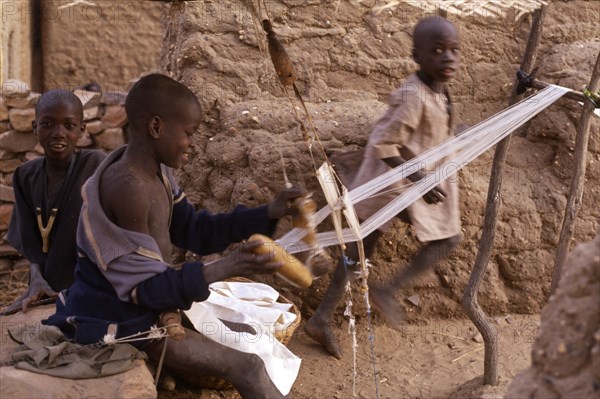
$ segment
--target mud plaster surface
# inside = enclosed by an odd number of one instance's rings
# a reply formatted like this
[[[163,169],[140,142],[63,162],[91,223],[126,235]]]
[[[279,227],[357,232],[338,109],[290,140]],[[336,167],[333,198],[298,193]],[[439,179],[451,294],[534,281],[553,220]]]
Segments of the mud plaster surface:
[[[197,138],[197,156],[180,172],[180,181],[191,201],[214,212],[228,210],[239,203],[253,206],[267,202],[284,186],[280,152],[284,155],[287,174],[293,183],[313,192],[319,206],[325,205],[296,114],[277,80],[265,49],[263,32],[255,30],[253,18],[244,3],[206,3],[174,5],[169,12],[162,68],[191,87],[202,101],[206,119]],[[387,94],[415,67],[410,57],[410,33],[415,21],[424,16],[411,6],[372,18],[365,5],[341,3],[336,12],[334,2],[317,5],[291,1],[274,3],[269,15],[299,74],[298,84],[326,153],[363,147],[374,121],[385,110]],[[539,115],[513,136],[504,175],[495,247],[479,299],[485,310],[497,316],[507,312],[538,313],[546,298],[571,175],[575,132],[580,110],[578,103],[563,99]],[[531,25],[528,17],[520,20],[464,17],[455,20],[462,39],[462,65],[457,78],[451,84],[458,123],[474,124],[505,108]],[[405,297],[419,293],[422,305],[412,312],[411,320],[463,316],[459,302],[479,246],[493,148],[460,172],[463,242],[449,260],[415,282]],[[600,3],[584,1],[554,2],[548,12],[538,59],[539,79],[577,89],[587,84],[600,46],[595,15],[600,15]],[[575,228],[574,243],[590,240],[596,231],[600,210],[595,204],[600,203],[600,120],[593,117],[587,159],[586,182],[582,205]],[[409,227],[399,222],[381,241],[372,260],[375,265],[373,280],[386,279],[392,269],[402,266],[419,245]],[[291,289],[290,294],[306,315],[313,311],[327,282],[326,277],[304,292]],[[290,220],[280,223],[279,235],[290,229]],[[324,157],[315,144],[315,159],[318,165]],[[318,229],[331,228],[325,221]]]
[[[252,206],[266,202],[284,185],[279,153],[285,157],[286,172],[293,183],[313,192],[321,207],[324,203],[297,117],[286,94],[278,83],[266,51],[263,33],[257,29],[245,2],[182,4],[171,7],[163,51],[163,69],[192,88],[202,102],[205,118],[197,143],[198,154],[180,173],[181,182],[192,202],[215,211],[231,209],[237,202]],[[367,6],[356,2],[274,2],[268,11],[275,29],[295,63],[299,77],[298,85],[327,154],[364,147],[372,124],[385,109],[388,94],[415,66],[410,57],[411,28],[423,14],[408,6],[373,18]],[[480,305],[495,318],[514,313],[537,314],[546,301],[571,176],[576,125],[581,111],[579,105],[563,98],[513,135],[504,175],[494,252],[479,296]],[[530,27],[530,17],[519,20],[465,17],[454,19],[461,33],[463,62],[456,80],[451,83],[457,121],[473,125],[506,107],[515,72],[521,60]],[[459,303],[479,246],[493,149],[460,171],[463,242],[450,259],[422,277],[399,296],[407,312],[407,326],[429,326],[441,321],[469,326]],[[460,354],[434,333],[424,345],[390,330],[376,314],[372,320],[379,360],[382,397],[449,397],[454,389],[482,373],[483,350],[456,362],[450,361]],[[600,3],[589,1],[556,2],[549,8],[537,63],[541,80],[577,89],[587,84],[600,46],[597,23],[600,13]],[[289,348],[305,359],[293,397],[351,397],[351,356],[342,304],[334,320],[346,354],[341,362],[328,357],[299,331]],[[591,127],[583,203],[575,227],[574,244],[593,238],[600,218],[600,136],[598,118],[594,118]],[[370,278],[376,281],[388,279],[391,270],[402,267],[419,246],[409,227],[399,222],[382,239],[372,260],[375,266]],[[313,314],[329,281],[326,276],[302,292],[272,278],[256,278],[271,283],[299,306],[305,319]],[[503,334],[504,343],[501,380],[506,382],[529,363],[529,343],[513,344],[514,330]],[[375,397],[367,338],[364,334],[360,340],[359,366],[360,397]],[[365,335],[366,321],[364,305],[354,302],[359,328]],[[529,326],[535,325],[536,316],[511,316]],[[418,293],[421,305],[412,307],[405,299]],[[290,229],[288,220],[280,224],[278,235]],[[457,340],[461,353],[474,347]],[[316,150],[318,164],[324,157]]]

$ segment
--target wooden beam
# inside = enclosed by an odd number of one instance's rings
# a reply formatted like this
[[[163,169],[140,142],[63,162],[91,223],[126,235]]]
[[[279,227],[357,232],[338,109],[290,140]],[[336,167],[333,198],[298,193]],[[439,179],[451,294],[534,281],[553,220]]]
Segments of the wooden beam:
[[[563,97],[571,99],[580,102],[587,103],[591,101],[586,97],[585,97],[583,93],[574,90],[570,90],[572,91],[567,92]],[[545,82],[534,79],[531,83],[531,87],[535,89],[543,89],[551,85]],[[592,103],[592,110],[594,109],[594,105]]]
[[[584,185],[587,153],[590,125],[590,120],[595,108],[593,104],[589,101],[585,101],[583,107],[576,133],[576,144],[574,154],[574,171],[571,182],[567,204],[564,215],[555,261],[554,272],[550,289],[550,296],[554,293],[558,285],[562,272],[562,267],[568,255],[569,245],[573,235],[574,222],[581,205]],[[598,91],[600,86],[600,53],[599,53],[593,70],[588,89],[594,93]]]
[[[498,345],[497,330],[477,302],[477,294],[484,277],[492,251],[500,203],[500,193],[504,166],[510,143],[510,135],[498,143],[496,148],[493,161],[486,205],[483,232],[473,270],[461,301],[466,313],[482,335],[485,347],[484,362],[484,374],[483,383],[487,385],[498,385]],[[534,12],[532,26],[521,67],[522,71],[530,71],[535,63],[543,29],[543,23],[546,13],[546,5]],[[509,105],[512,105],[520,100],[521,96],[517,94],[518,79],[514,83]]]
[[[43,41],[44,19],[42,2],[40,0],[30,0],[31,12],[31,23],[30,27],[31,47],[31,87],[33,91],[43,93],[45,89],[44,72]]]

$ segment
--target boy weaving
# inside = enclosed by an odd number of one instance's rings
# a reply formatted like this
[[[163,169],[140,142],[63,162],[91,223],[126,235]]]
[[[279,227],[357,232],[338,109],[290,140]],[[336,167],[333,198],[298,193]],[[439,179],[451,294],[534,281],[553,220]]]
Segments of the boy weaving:
[[[8,240],[30,263],[28,289],[10,305],[6,309],[7,314],[21,308],[24,312],[29,305],[45,297],[54,297],[73,282],[76,259],[76,241],[75,234],[82,202],[80,191],[85,182],[105,157],[103,152],[95,150],[77,150],[76,144],[85,130],[82,104],[78,97],[69,91],[57,89],[44,93],[39,99],[35,108],[35,120],[31,123],[46,156],[26,162],[16,169],[13,178],[13,187],[15,195],[15,205],[11,219],[7,236]]]
[[[117,338],[149,330],[157,321],[160,313],[170,309],[189,309],[193,302],[206,300],[209,294],[208,284],[235,276],[250,276],[257,273],[274,273],[281,265],[272,260],[272,255],[254,255],[252,250],[263,243],[256,241],[246,243],[226,257],[206,265],[199,262],[185,263],[179,271],[170,267],[171,243],[201,255],[224,251],[231,243],[243,241],[253,233],[272,234],[278,219],[288,212],[287,201],[300,196],[300,190],[286,190],[267,206],[251,209],[238,206],[232,213],[212,215],[205,211],[196,212],[172,177],[170,169],[181,167],[191,154],[192,137],[199,127],[202,113],[198,100],[188,88],[164,75],[153,74],[141,78],[132,88],[127,97],[125,106],[130,126],[130,143],[109,155],[83,189],[84,201],[77,234],[77,243],[80,254],[74,284],[57,303],[57,312],[44,323],[59,326],[66,336],[82,344],[95,343],[112,330]],[[170,340],[163,362],[176,374],[180,372],[193,380],[195,372],[217,376],[231,382],[244,397],[282,397],[268,375],[262,361],[258,356],[231,349],[207,338],[193,330],[186,329],[186,337],[180,341]],[[160,355],[165,340],[156,340],[141,346],[156,361]]]
[[[350,188],[357,187],[379,175],[450,138],[452,131],[451,104],[446,84],[454,75],[459,63],[459,39],[456,27],[446,19],[439,17],[431,17],[421,20],[415,27],[413,37],[413,57],[420,69],[408,77],[390,96],[388,109],[376,124],[369,138],[362,163]],[[446,258],[456,247],[460,240],[460,221],[457,176],[450,176],[398,215],[402,220],[413,225],[418,239],[425,244],[402,271],[397,271],[390,282],[384,286],[370,288],[371,303],[394,328],[398,328],[402,317],[401,308],[394,294],[414,277]],[[332,318],[337,306],[343,295],[348,276],[353,274],[350,269],[347,273],[344,262],[340,260],[333,275],[331,283],[314,315],[305,326],[306,333],[320,343],[333,356],[341,359],[341,350],[331,327]],[[354,205],[360,220],[365,220],[394,198],[399,191],[386,188],[387,193]],[[382,232],[391,227],[391,220],[363,240],[367,258],[371,255]],[[347,254],[350,259],[358,259],[356,245],[350,245]],[[410,181],[416,182],[424,176],[424,172],[418,171],[409,177]],[[398,184],[390,188],[400,188]]]

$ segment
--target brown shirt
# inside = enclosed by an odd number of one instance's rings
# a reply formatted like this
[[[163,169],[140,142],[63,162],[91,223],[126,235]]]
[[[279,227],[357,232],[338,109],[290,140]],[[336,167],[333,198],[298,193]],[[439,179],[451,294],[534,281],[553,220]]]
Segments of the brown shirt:
[[[382,159],[401,155],[403,146],[417,155],[441,143],[451,137],[453,129],[450,125],[450,116],[447,110],[447,99],[445,95],[436,93],[421,81],[415,73],[406,78],[399,88],[392,92],[389,99],[389,107],[375,125],[366,147],[363,160],[350,188],[356,188],[391,169]],[[408,207],[408,212],[419,240],[424,242],[446,238],[460,234],[460,218],[458,184],[458,177],[454,168],[448,171],[440,171],[440,184],[446,195],[446,200],[437,204],[427,204],[421,197]],[[399,195],[410,181],[406,180],[391,185],[382,190],[386,194],[379,194],[354,205],[357,213],[363,221]],[[430,171],[452,157],[446,157],[434,165],[429,165],[425,170]],[[378,228],[384,231],[391,227],[391,220]]]

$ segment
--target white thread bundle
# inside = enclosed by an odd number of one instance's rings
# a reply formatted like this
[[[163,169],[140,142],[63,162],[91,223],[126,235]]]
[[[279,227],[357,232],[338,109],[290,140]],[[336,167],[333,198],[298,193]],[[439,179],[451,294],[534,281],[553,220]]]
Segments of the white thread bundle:
[[[442,180],[448,177],[470,162],[553,103],[570,90],[561,86],[550,85],[550,86],[472,127],[460,135],[452,138],[349,192],[350,201],[354,204],[376,195],[382,190],[428,165],[434,164],[452,153],[457,153],[453,160],[442,165],[413,185],[361,224],[362,238],[368,235],[396,215],[438,184]],[[290,253],[302,252],[308,249],[301,241],[302,229],[293,229],[277,241]],[[339,244],[335,231],[317,233],[317,241],[321,247]],[[332,212],[328,206],[319,210],[315,216],[316,224],[320,223]],[[355,233],[346,228],[343,232],[344,242],[352,242],[357,240]]]

